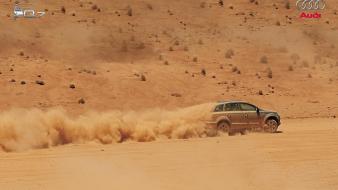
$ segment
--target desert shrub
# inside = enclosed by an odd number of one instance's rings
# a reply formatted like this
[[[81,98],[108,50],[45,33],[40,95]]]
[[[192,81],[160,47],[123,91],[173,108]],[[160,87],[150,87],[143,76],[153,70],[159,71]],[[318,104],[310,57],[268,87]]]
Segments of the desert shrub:
[[[92,5],[91,9],[93,10],[97,10],[98,8],[99,7],[95,4],[93,5]]]
[[[142,81],[146,81],[147,80],[145,76],[145,75],[142,74],[140,80]]]
[[[201,70],[201,74],[204,76],[206,76],[206,70],[204,68]]]
[[[233,58],[231,57],[234,56],[234,51],[232,49],[228,49],[225,54],[225,58],[229,59]]]
[[[269,78],[273,78],[273,74],[271,68],[268,68],[267,71],[267,77]]]
[[[129,16],[133,16],[133,11],[131,7],[129,5],[127,8],[127,15]]]
[[[290,6],[290,2],[287,0],[285,3],[285,7],[286,9],[290,9],[291,7]]]
[[[268,58],[266,56],[262,56],[260,59],[260,62],[264,64],[267,64],[268,62]]]
[[[78,101],[79,104],[85,104],[85,102],[84,98],[80,98]]]
[[[293,71],[294,70],[292,65],[291,64],[288,68],[289,71]]]
[[[153,6],[151,4],[147,3],[146,6],[149,10],[153,10]]]
[[[66,13],[66,9],[63,5],[61,8],[61,11],[64,15]]]

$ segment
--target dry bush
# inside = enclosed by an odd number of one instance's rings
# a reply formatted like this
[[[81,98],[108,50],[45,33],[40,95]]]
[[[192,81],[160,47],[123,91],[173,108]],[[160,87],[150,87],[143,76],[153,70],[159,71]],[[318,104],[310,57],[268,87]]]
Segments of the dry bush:
[[[174,51],[173,47],[171,45],[169,48],[169,51]]]
[[[153,6],[151,4],[147,3],[146,6],[149,10],[153,10]]]
[[[286,9],[290,9],[291,8],[290,3],[288,0],[285,2],[285,7]]]
[[[164,61],[164,65],[169,65],[169,63],[166,59],[166,61]]]
[[[260,59],[260,63],[267,64],[268,62],[268,58],[266,56],[262,56]]]
[[[238,70],[238,69],[235,65],[232,69],[232,72],[237,72]]]
[[[198,43],[199,45],[203,45],[204,43],[202,39],[199,39]]]
[[[225,54],[225,58],[229,59],[233,58],[231,57],[234,56],[234,51],[232,49],[228,49],[226,53]]]
[[[142,81],[146,81],[147,80],[145,76],[145,75],[142,74],[140,80]]]
[[[263,95],[263,91],[261,90],[259,90],[258,93],[258,95]]]
[[[271,68],[267,68],[266,73],[267,71],[267,77],[269,78],[273,78],[273,74]]]
[[[37,80],[36,83],[36,84],[41,85],[45,85],[45,82],[41,80]]]
[[[135,36],[131,36],[130,39],[130,41],[135,41]]]
[[[302,63],[302,66],[306,68],[310,67],[309,66],[309,63],[308,62],[304,60]]]
[[[307,77],[309,78],[312,78],[312,75],[310,74],[309,73]]]
[[[64,15],[66,13],[66,9],[63,5],[61,8],[61,11]]]
[[[196,57],[194,57],[193,60],[193,62],[198,62],[198,58]]]
[[[74,89],[75,89],[75,85],[74,84],[70,84],[69,87],[69,88]]]
[[[223,0],[219,0],[218,2],[219,6],[223,7],[224,5],[224,4]]]
[[[95,4],[93,5],[92,5],[91,9],[93,10],[97,10],[98,8],[99,7]]]
[[[291,64],[288,68],[288,71],[293,71],[294,70],[292,65]]]
[[[205,8],[206,6],[206,2],[201,2],[200,4],[200,8]]]
[[[188,46],[184,46],[184,51],[189,51],[189,50]]]
[[[142,42],[140,42],[137,46],[136,48],[139,49],[145,49],[145,44]]]
[[[85,102],[84,98],[80,98],[78,101],[79,104],[85,104]]]
[[[206,71],[207,70],[203,69],[202,68],[201,73],[203,76],[206,76]]]
[[[182,95],[178,93],[172,93],[171,96],[176,97],[182,97]]]
[[[127,15],[129,16],[133,16],[133,11],[131,7],[129,5],[127,8]]]

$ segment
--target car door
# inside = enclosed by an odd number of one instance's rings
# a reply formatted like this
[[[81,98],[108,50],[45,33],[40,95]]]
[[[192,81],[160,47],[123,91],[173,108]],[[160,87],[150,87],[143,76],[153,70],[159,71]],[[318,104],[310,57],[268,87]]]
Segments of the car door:
[[[224,107],[227,116],[230,120],[231,124],[231,127],[236,128],[240,128],[244,125],[246,124],[246,120],[245,120],[243,112],[241,111],[238,103],[229,103],[225,105],[225,109]]]
[[[259,115],[257,113],[257,107],[253,105],[246,103],[240,103],[239,106],[244,115],[245,121],[249,127],[254,127],[259,125]]]

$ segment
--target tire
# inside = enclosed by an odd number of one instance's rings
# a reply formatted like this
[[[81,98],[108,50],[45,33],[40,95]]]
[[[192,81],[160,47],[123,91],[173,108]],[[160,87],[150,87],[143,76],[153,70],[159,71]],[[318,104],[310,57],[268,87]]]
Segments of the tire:
[[[229,126],[228,122],[224,121],[220,121],[217,125],[217,130],[223,132],[228,132],[230,128],[230,124]]]
[[[264,129],[265,132],[274,133],[277,131],[278,127],[278,122],[274,119],[269,119],[265,122]]]

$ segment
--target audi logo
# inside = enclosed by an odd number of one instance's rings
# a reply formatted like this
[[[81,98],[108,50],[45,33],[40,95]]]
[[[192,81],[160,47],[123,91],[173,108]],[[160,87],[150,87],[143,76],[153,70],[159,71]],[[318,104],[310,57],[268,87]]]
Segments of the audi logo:
[[[324,1],[325,0],[297,0],[296,5],[296,7],[300,10],[322,10],[324,9],[326,5]]]

